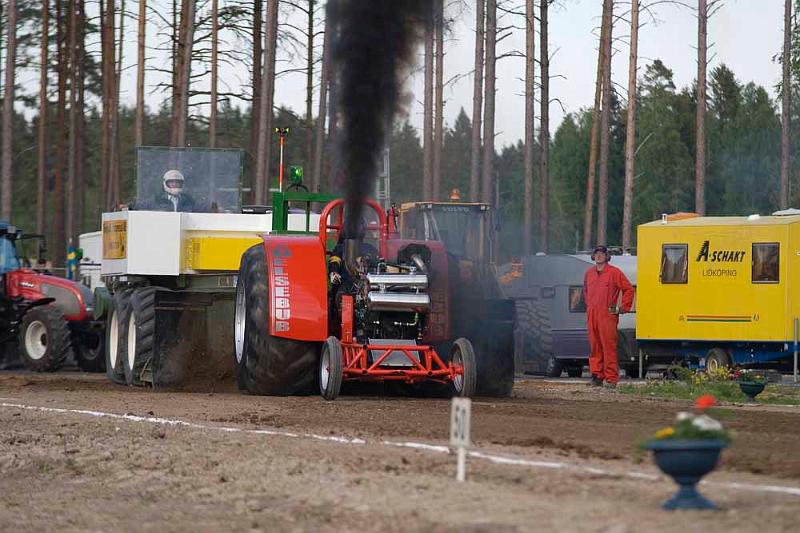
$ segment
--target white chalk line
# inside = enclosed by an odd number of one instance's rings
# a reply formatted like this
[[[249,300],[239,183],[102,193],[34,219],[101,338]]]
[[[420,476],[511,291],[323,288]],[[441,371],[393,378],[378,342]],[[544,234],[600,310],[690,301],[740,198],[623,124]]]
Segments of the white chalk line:
[[[51,413],[81,415],[194,429],[246,434],[306,439],[352,445],[365,445],[369,443],[364,439],[306,433],[297,433],[272,429],[250,429],[227,426],[217,426],[151,416],[125,415],[100,411],[37,406],[16,403],[0,402],[0,407]],[[559,470],[611,477],[624,477],[652,481],[662,479],[661,476],[642,472],[632,471],[617,473],[605,469],[562,462],[540,461],[505,455],[499,455],[470,449],[468,456],[477,459],[485,460],[494,464],[544,469]],[[733,482],[704,481],[700,483],[704,485],[757,492],[766,492],[800,496],[800,487]],[[445,454],[450,453],[449,447],[442,445],[384,440],[379,443],[384,446],[416,449],[425,452]]]

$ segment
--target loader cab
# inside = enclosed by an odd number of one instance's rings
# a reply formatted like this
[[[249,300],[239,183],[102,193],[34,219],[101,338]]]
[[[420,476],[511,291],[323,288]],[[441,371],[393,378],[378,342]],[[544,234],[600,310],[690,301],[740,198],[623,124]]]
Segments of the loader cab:
[[[487,262],[492,263],[494,258],[493,241],[493,213],[489,204],[454,202],[415,202],[402,204],[400,211],[399,226],[401,237],[405,239],[443,242],[447,251],[459,259],[479,263]]]

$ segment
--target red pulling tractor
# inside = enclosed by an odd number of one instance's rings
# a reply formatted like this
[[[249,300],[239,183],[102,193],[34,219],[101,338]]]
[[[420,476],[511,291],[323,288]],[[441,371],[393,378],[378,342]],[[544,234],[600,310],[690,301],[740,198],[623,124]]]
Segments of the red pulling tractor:
[[[23,239],[41,238],[40,235],[25,234],[7,222],[0,222],[0,362],[7,363],[12,353],[17,352],[25,367],[34,371],[56,371],[74,351],[75,359],[82,370],[96,372],[104,370],[102,322],[94,320],[93,306],[94,296],[91,290],[83,285],[69,280],[44,274],[23,266],[17,250],[17,242]]]
[[[336,287],[328,284],[329,242],[339,240],[343,229],[343,200],[334,200],[325,207],[320,217],[319,235],[263,235],[264,243],[251,247],[242,257],[236,289],[234,337],[238,386],[247,393],[277,395],[310,393],[317,383],[322,397],[331,401],[339,395],[343,382],[399,382],[413,388],[460,396],[473,396],[477,386],[476,357],[471,341],[462,337],[451,341],[449,266],[443,242],[400,240],[392,212],[388,217],[377,202],[367,202],[377,219],[365,225],[367,236],[377,236],[377,257],[360,253],[358,240],[341,239],[349,282]]]

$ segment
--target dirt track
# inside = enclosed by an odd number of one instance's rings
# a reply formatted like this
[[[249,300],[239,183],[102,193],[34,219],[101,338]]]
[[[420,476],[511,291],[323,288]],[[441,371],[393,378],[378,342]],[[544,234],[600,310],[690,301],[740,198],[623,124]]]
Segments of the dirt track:
[[[387,446],[384,441],[446,445],[449,403],[445,400],[347,396],[329,404],[316,397],[286,398],[247,397],[234,393],[176,393],[112,386],[103,377],[69,373],[51,375],[0,372],[0,425],[0,529],[143,529],[382,530],[516,530],[551,529],[597,531],[692,530],[795,530],[800,496],[757,490],[752,485],[800,486],[800,459],[795,451],[800,408],[730,408],[724,422],[738,433],[733,447],[725,452],[721,469],[703,490],[725,509],[719,513],[664,513],[657,505],[674,491],[672,483],[659,477],[648,457],[636,452],[635,443],[670,421],[686,403],[643,400],[579,385],[529,380],[518,383],[510,400],[477,399],[473,405],[473,442],[481,452],[535,463],[495,464],[484,459],[470,459],[470,480],[462,486],[452,481],[454,459],[443,452]],[[65,411],[34,410],[34,406],[148,417],[140,421]],[[155,418],[192,422],[195,427],[169,425]],[[321,437],[356,439],[355,443],[328,442]],[[741,519],[744,514],[759,516],[758,523]],[[746,483],[750,488],[731,488],[731,482]],[[283,435],[257,433],[252,430],[270,430]]]

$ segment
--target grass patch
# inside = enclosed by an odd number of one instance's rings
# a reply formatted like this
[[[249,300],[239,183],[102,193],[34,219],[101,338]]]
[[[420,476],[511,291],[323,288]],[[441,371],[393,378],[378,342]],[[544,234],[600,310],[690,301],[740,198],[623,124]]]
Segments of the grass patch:
[[[623,393],[641,396],[671,399],[694,400],[703,395],[710,394],[716,397],[720,401],[729,402],[744,403],[747,399],[736,382],[713,381],[701,383],[692,383],[684,381],[659,381],[653,380],[641,385],[619,385],[618,390]],[[800,388],[769,383],[756,399],[756,403],[765,404],[800,405]]]

